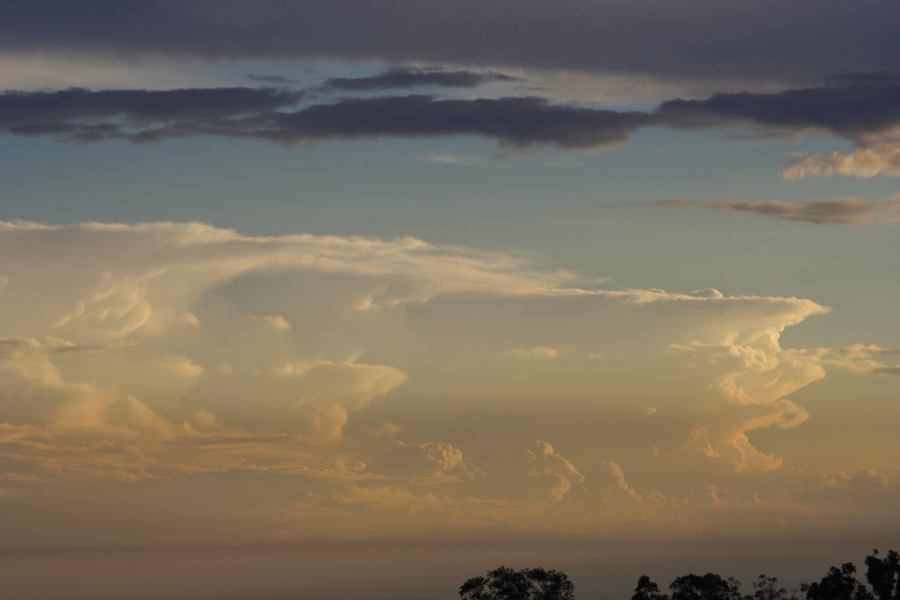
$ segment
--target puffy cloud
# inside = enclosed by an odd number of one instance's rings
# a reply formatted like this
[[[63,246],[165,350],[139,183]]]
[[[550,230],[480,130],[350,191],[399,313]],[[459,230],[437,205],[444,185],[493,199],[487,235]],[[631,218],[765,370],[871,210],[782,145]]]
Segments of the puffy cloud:
[[[586,499],[593,502],[599,499],[605,507],[613,507],[617,505],[626,508],[635,509],[637,505],[662,505],[666,504],[675,505],[686,503],[686,499],[671,497],[653,488],[640,490],[631,485],[627,479],[623,469],[618,463],[611,461],[604,461],[596,467],[588,471],[585,476],[584,489]]]
[[[244,423],[257,421],[262,427],[281,429],[299,421],[305,423],[307,431],[332,439],[339,438],[349,419],[349,413],[363,409],[376,397],[386,394],[406,381],[407,375],[400,369],[383,365],[371,365],[350,360],[340,362],[320,360],[311,362],[287,362],[275,370],[277,375],[290,380],[287,395],[272,389],[270,397],[255,404],[251,413],[244,407],[220,408],[224,415],[234,414],[235,418]]]
[[[507,351],[506,355],[512,358],[520,360],[553,360],[559,357],[561,350],[558,348],[543,346],[536,346],[529,348],[520,348]]]
[[[372,472],[396,479],[405,480],[415,483],[441,483],[451,481],[460,481],[471,477],[471,468],[464,461],[462,452],[451,444],[440,442],[430,442],[418,444],[411,444],[398,441],[391,448],[389,452],[372,460],[368,467]]]
[[[781,173],[782,177],[789,180],[798,180],[810,177],[830,177],[834,175],[865,178],[880,176],[900,176],[900,142],[882,142],[864,145],[849,153],[835,151],[826,156],[819,154],[793,156]]]
[[[836,502],[846,502],[861,498],[865,499],[867,502],[876,501],[890,494],[889,479],[885,474],[870,468],[860,468],[850,471],[831,470],[823,473],[805,490],[801,494],[801,499],[823,499]]]
[[[486,528],[490,531],[614,533],[635,526],[697,527],[707,503],[704,482],[718,487],[724,512],[731,498],[752,499],[751,483],[778,478],[783,458],[755,449],[750,436],[764,428],[793,428],[807,416],[789,397],[833,368],[863,374],[894,366],[893,350],[861,343],[843,348],[782,348],[781,332],[829,309],[803,298],[727,294],[713,289],[682,293],[651,289],[583,289],[574,274],[539,269],[516,256],[429,244],[415,239],[379,240],[325,236],[248,236],[201,224],[73,225],[0,224],[0,269],[9,280],[0,301],[0,461],[4,471],[26,478],[3,483],[9,489],[73,482],[99,476],[160,482],[205,477],[212,490],[244,476],[280,492],[265,523],[283,520],[289,535],[314,536],[345,526],[344,536],[415,536],[419,530],[464,535]],[[548,359],[528,369],[508,354],[510,348]],[[598,455],[618,458],[590,470]],[[697,518],[667,521],[680,510]],[[290,324],[292,336],[281,331],[279,318]],[[644,416],[647,405],[659,409],[653,419]],[[526,422],[527,437],[510,421]],[[796,493],[776,500],[801,503]],[[291,476],[291,486],[272,483]]]
[[[34,339],[7,339],[2,340],[0,358],[0,445],[3,449],[3,464],[21,468],[37,468],[59,473],[82,473],[92,475],[110,475],[123,478],[144,477],[154,461],[146,449],[173,434],[176,428],[133,396],[87,383],[72,383],[64,380],[49,358],[52,349]]]
[[[825,366],[859,374],[886,372],[899,367],[900,349],[894,348],[883,348],[873,344],[856,343],[846,347],[810,349],[803,352],[818,357]]]
[[[279,331],[288,331],[292,328],[290,322],[284,317],[280,315],[250,315],[249,317],[251,320],[263,322],[275,329]]]
[[[494,449],[473,458],[473,462],[481,471],[479,480],[474,483],[489,496],[525,499],[552,502],[561,502],[578,486],[584,482],[584,477],[570,461],[558,453],[550,442],[537,440],[514,450],[506,450]]]
[[[718,407],[710,411],[704,422],[693,427],[685,447],[699,452],[710,458],[727,460],[738,472],[775,470],[783,465],[783,458],[760,451],[751,444],[748,434],[755,430],[771,427],[786,429],[802,424],[809,416],[805,409],[788,400],[779,400],[765,404]]]
[[[204,368],[186,356],[173,356],[163,359],[161,364],[165,369],[178,376],[185,377],[197,377],[203,374]]]

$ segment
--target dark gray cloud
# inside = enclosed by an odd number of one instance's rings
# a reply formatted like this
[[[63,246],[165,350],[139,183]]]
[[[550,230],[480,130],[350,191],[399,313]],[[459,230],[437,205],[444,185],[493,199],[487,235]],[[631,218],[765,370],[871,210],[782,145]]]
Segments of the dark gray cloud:
[[[483,136],[514,145],[551,144],[570,147],[592,147],[625,141],[629,133],[648,123],[650,116],[644,113],[607,111],[550,104],[542,99],[532,97],[466,100],[444,100],[425,95],[351,99],[293,110],[283,110],[298,101],[302,93],[270,89],[215,88],[166,92],[69,90],[57,92],[17,92],[0,95],[0,129],[16,135],[54,135],[65,141],[87,142],[116,139],[145,142],[200,135],[216,135],[262,139],[284,143],[332,139],[469,135]]]
[[[351,99],[329,104],[314,105],[297,112],[274,115],[270,138],[279,141],[290,142],[314,139],[371,138],[386,136],[409,137],[472,135],[492,138],[504,143],[521,146],[548,144],[569,147],[592,147],[624,142],[631,132],[649,123],[651,117],[645,113],[610,111],[551,104],[540,98],[529,97],[465,100],[437,99],[426,94],[394,97]]]
[[[293,79],[284,76],[263,74],[264,75],[254,74],[248,74],[246,77],[250,80],[260,83],[272,85],[291,85],[297,83],[297,81]]]
[[[415,61],[570,69],[687,78],[754,78],[764,81],[811,81],[834,72],[895,69],[900,57],[900,4],[895,0],[867,0],[863,3],[844,0],[555,0],[283,0],[263,2],[245,0],[0,0],[0,48],[10,50],[48,50],[101,52],[120,57],[145,54],[218,58],[283,59],[331,57],[355,59],[377,58],[396,63]]]
[[[849,139],[857,139],[886,130],[900,122],[900,74],[886,72],[869,74],[853,74],[830,78],[826,85],[765,94],[741,93],[719,94],[703,100],[673,100],[663,103],[656,111],[657,120],[669,127],[702,128],[743,125],[755,126],[774,131],[795,132],[810,129],[824,130]]]
[[[13,92],[0,95],[0,130],[17,135],[54,135],[64,140],[93,141],[122,138],[134,141],[155,141],[176,137],[215,135],[252,138],[291,143],[311,140],[469,135],[486,137],[517,146],[544,144],[575,148],[587,148],[624,142],[632,132],[644,127],[695,128],[750,128],[766,134],[793,134],[811,129],[825,131],[857,141],[900,125],[900,78],[893,74],[847,77],[827,85],[768,94],[719,94],[705,100],[670,100],[651,112],[607,110],[555,103],[534,96],[491,99],[444,99],[429,95],[413,95],[351,98],[297,107],[304,92],[273,88],[222,88],[161,91],[130,90],[93,92],[79,89],[51,92]]]
[[[788,202],[780,200],[754,201],[744,201],[731,200],[717,201],[686,199],[679,199],[663,202],[667,206],[696,206],[752,214],[789,221],[796,221],[817,224],[858,225],[872,225],[900,221],[900,197],[877,202],[865,202],[855,197],[816,200],[805,202]]]
[[[425,69],[394,67],[372,76],[349,78],[332,78],[323,83],[323,87],[337,90],[352,91],[374,91],[388,89],[401,89],[426,86],[456,88],[473,88],[486,83],[500,81],[509,82],[518,80],[518,78],[496,72],[484,72],[461,70]]]
[[[302,92],[263,88],[208,88],[204,89],[182,89],[161,91],[131,90],[92,91],[83,89],[72,89],[49,92],[9,92],[0,94],[0,131],[27,136],[52,135],[64,140],[88,142],[121,137],[140,139],[141,133],[154,130],[163,124],[201,132],[213,133],[279,108],[296,104],[302,96]]]

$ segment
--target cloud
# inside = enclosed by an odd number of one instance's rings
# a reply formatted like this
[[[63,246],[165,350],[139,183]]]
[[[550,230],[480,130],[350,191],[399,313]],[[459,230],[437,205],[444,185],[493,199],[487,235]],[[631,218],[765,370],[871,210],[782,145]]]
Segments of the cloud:
[[[535,97],[463,100],[420,95],[346,99],[330,103],[310,105],[295,111],[281,110],[299,102],[303,93],[267,88],[211,88],[162,91],[127,90],[94,92],[79,89],[51,92],[7,92],[0,95],[0,131],[23,136],[53,136],[62,141],[91,142],[122,139],[134,142],[150,142],[187,137],[212,135],[266,140],[285,144],[334,139],[359,139],[383,137],[425,137],[471,135],[487,137],[516,147],[543,144],[582,148],[622,143],[632,131],[650,122],[648,114],[592,109],[553,104]]]
[[[888,75],[848,77],[820,86],[769,93],[718,94],[703,100],[668,100],[652,112],[611,110],[551,102],[539,97],[449,99],[428,95],[412,95],[352,98],[297,107],[304,93],[273,88],[215,88],[160,91],[130,90],[93,91],[78,89],[50,92],[7,92],[0,95],[0,130],[15,135],[36,136],[49,135],[64,141],[93,142],[116,139],[142,142],[210,135],[263,140],[286,144],[325,140],[459,136],[481,136],[517,148],[546,144],[575,150],[622,144],[635,132],[648,126],[681,129],[748,129],[768,135],[796,136],[808,132],[826,132],[864,145],[900,125],[900,76]]]
[[[614,461],[604,461],[586,473],[584,485],[584,491],[588,500],[595,501],[599,499],[607,508],[623,504],[631,508],[635,505],[650,505],[679,504],[688,500],[668,496],[655,489],[638,490],[629,483],[622,467]]]
[[[827,156],[820,154],[794,156],[780,174],[784,179],[799,180],[811,177],[829,177],[836,175],[865,178],[880,176],[900,176],[900,143],[881,142],[859,147],[854,152],[846,153],[836,151]]]
[[[330,78],[321,85],[327,89],[359,92],[411,88],[423,86],[457,88],[473,88],[486,83],[518,81],[520,79],[505,74],[491,71],[486,72],[476,71],[422,68],[392,67],[378,74],[364,77],[340,78]]]
[[[738,0],[712,4],[699,0],[686,0],[671,4],[611,0],[595,3],[565,0],[549,5],[538,0],[482,2],[462,0],[451,7],[437,0],[397,0],[386,7],[361,0],[315,1],[258,4],[239,0],[190,0],[147,3],[136,0],[121,0],[112,11],[103,0],[88,0],[91,10],[81,11],[65,0],[35,0],[27,3],[9,3],[0,7],[0,48],[11,51],[81,53],[136,57],[161,54],[176,58],[238,59],[377,58],[398,62],[425,61],[475,65],[505,65],[564,70],[648,74],[663,79],[682,78],[697,79],[741,76],[762,81],[820,76],[838,72],[894,68],[899,45],[894,34],[899,11],[891,0],[874,0],[862,12],[839,0],[797,0],[787,5],[776,0]],[[831,42],[842,39],[855,51],[843,52]],[[767,43],[761,48],[758,42],[764,36]]]
[[[868,503],[882,499],[886,499],[890,495],[889,478],[883,473],[871,468],[859,468],[851,471],[837,470],[830,470],[823,473],[810,485],[801,491],[801,498],[807,500],[822,500],[844,503],[862,499]]]
[[[610,534],[651,527],[667,532],[724,526],[707,522],[706,482],[719,488],[723,511],[731,498],[749,498],[756,482],[787,478],[793,453],[758,449],[752,436],[765,428],[792,429],[809,416],[791,396],[833,369],[868,376],[896,366],[896,351],[864,343],[841,347],[783,348],[783,331],[829,310],[811,299],[731,294],[709,288],[685,293],[654,289],[598,289],[596,281],[558,270],[543,269],[517,255],[430,244],[421,240],[300,235],[253,236],[197,223],[43,225],[36,223],[0,223],[0,270],[9,281],[0,298],[0,469],[23,477],[3,487],[47,497],[66,486],[90,491],[100,478],[144,481],[153,490],[194,489],[220,519],[232,521],[231,503],[271,498],[254,516],[252,532],[286,530],[297,539],[429,535],[442,531],[461,536],[489,532]],[[510,348],[547,361],[530,370],[509,356]],[[232,492],[244,484],[253,497]],[[296,335],[284,335],[281,318]],[[778,501],[802,502],[786,493]]]
[[[780,201],[732,202],[726,205],[728,209],[738,212],[747,212],[788,221],[798,221],[817,224],[841,224],[866,225],[900,221],[900,197],[880,202],[864,202],[857,198],[851,197],[842,199],[826,200],[818,200],[801,203],[792,203]]]
[[[563,501],[572,491],[584,482],[584,476],[570,461],[556,451],[553,445],[543,440],[537,440],[516,449],[493,449],[473,458],[472,462],[480,471],[480,476],[471,484],[488,496],[512,499],[526,499],[555,503]]]
[[[0,356],[0,447],[3,451],[5,465],[13,465],[20,471],[36,467],[49,472],[109,476],[130,479],[146,477],[154,460],[147,452],[147,447],[173,435],[177,428],[133,396],[89,383],[72,383],[65,380],[49,358],[53,350],[35,339],[5,339],[0,344],[5,350]]]
[[[658,122],[674,128],[695,129],[752,126],[774,133],[794,134],[812,130],[825,131],[847,139],[859,141],[888,130],[900,123],[900,76],[894,73],[880,73],[833,78],[824,85],[786,90],[772,93],[724,93],[697,100],[670,100],[662,103],[654,114]]]
[[[441,442],[431,442],[416,444],[411,444],[398,441],[391,448],[389,452],[373,459],[369,465],[370,471],[396,479],[409,481],[415,484],[457,482],[471,478],[471,467],[464,462],[462,451],[450,444]]]
[[[264,74],[265,75],[255,74],[246,74],[247,79],[260,83],[272,85],[290,85],[298,82],[291,78],[278,75]]]
[[[140,332],[162,332],[182,323],[185,312],[197,313],[195,304],[204,292],[247,273],[277,270],[361,278],[365,288],[350,292],[339,300],[357,308],[363,297],[368,307],[388,307],[405,302],[421,302],[440,293],[524,294],[549,289],[573,278],[563,271],[539,272],[515,256],[459,248],[434,246],[408,237],[391,241],[323,236],[250,237],[200,224],[178,224],[45,226],[25,223],[0,225],[0,267],[11,283],[0,297],[6,315],[19,314],[18,320],[0,319],[7,331],[21,331],[24,336],[64,335],[79,345],[121,339]],[[77,251],[80,259],[62,271],[50,248],[60,252]],[[31,301],[35,293],[46,299],[39,307]],[[35,279],[29,274],[41,271],[49,275]],[[15,258],[28,255],[28,262]],[[279,315],[287,321],[290,315]]]
[[[265,431],[279,430],[294,431],[297,423],[302,424],[306,432],[332,439],[340,438],[352,412],[363,410],[374,398],[384,395],[407,381],[407,374],[400,369],[385,365],[372,365],[349,360],[337,362],[326,360],[286,362],[275,370],[276,376],[287,380],[287,389],[270,389],[269,397],[253,405],[252,412],[241,406],[220,407],[219,411],[246,425],[255,423]]]
[[[679,199],[661,203],[666,206],[699,206],[721,210],[753,214],[788,221],[795,221],[816,224],[861,225],[871,225],[895,222],[900,220],[900,197],[894,197],[887,200],[875,202],[867,202],[855,197],[815,200],[804,202],[788,202],[780,200],[752,201],[740,201],[731,199],[722,201],[711,201],[687,199]]]
[[[467,157],[458,155],[453,153],[442,152],[440,153],[430,153],[423,157],[425,161],[436,164],[460,167],[481,167],[489,165],[490,161],[484,159],[479,157]]]
[[[809,417],[808,412],[791,401],[785,400],[778,400],[767,403],[738,406],[722,406],[710,410],[704,422],[693,427],[685,447],[712,459],[722,459],[731,464],[738,473],[771,471],[780,468],[784,463],[783,459],[773,454],[763,452],[752,445],[748,434],[756,430],[772,427],[787,429],[803,424]]]
[[[186,356],[173,356],[165,358],[161,363],[163,368],[176,375],[183,377],[197,377],[203,374],[204,370],[202,366],[199,365]]]
[[[514,349],[506,352],[506,355],[512,358],[520,360],[553,360],[559,357],[561,350],[558,348],[542,346],[536,346],[529,348]]]
[[[290,322],[281,315],[256,315],[250,314],[249,318],[254,321],[260,321],[279,331],[288,331],[292,328]]]
[[[50,92],[6,92],[0,95],[0,129],[14,135],[33,136],[51,135],[65,141],[90,142],[113,139],[129,139],[133,141],[149,141],[155,138],[153,132],[156,128],[167,127],[168,137],[229,131],[247,127],[247,120],[281,107],[296,104],[302,96],[301,92],[267,88],[205,88],[156,91],[144,90],[112,90],[96,91],[75,88]]]
[[[856,374],[889,373],[900,368],[897,361],[900,360],[900,349],[894,348],[885,348],[872,344],[856,343],[846,347],[810,349],[798,352],[816,356],[825,366]]]

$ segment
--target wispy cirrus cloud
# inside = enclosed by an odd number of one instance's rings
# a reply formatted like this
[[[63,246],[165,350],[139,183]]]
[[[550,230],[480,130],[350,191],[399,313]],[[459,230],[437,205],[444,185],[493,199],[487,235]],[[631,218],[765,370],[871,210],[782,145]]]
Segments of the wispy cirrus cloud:
[[[731,199],[718,200],[676,199],[662,202],[661,205],[679,207],[696,206],[726,211],[752,214],[781,220],[820,224],[847,225],[872,225],[896,222],[900,219],[900,197],[894,197],[883,201],[867,202],[855,197],[815,200],[804,202],[788,202],[780,200],[742,201]]]

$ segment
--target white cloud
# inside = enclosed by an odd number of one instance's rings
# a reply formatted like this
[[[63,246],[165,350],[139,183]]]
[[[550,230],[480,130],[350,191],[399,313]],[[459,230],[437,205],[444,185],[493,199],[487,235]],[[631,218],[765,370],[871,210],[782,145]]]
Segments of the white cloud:
[[[734,497],[749,504],[752,493],[739,487],[787,472],[790,459],[755,449],[750,436],[764,428],[793,428],[809,416],[789,397],[833,369],[868,375],[897,367],[897,351],[861,343],[841,348],[784,348],[782,332],[829,309],[805,298],[728,294],[711,288],[684,293],[653,289],[581,289],[574,274],[539,269],[515,256],[426,243],[416,239],[380,240],[326,236],[255,237],[200,224],[50,226],[0,223],[0,270],[9,281],[0,298],[0,461],[5,470],[25,477],[3,488],[67,478],[163,479],[172,473],[295,477],[302,503],[283,509],[290,536],[344,527],[347,536],[426,529],[513,531],[617,531],[654,522],[668,511],[689,511],[682,494],[709,505],[705,484],[715,485],[723,510]],[[493,400],[517,407],[515,414],[494,414]],[[508,421],[517,419],[529,430],[519,438]],[[598,462],[595,456],[616,456],[620,462]]]
[[[391,448],[389,452],[376,458],[370,463],[369,468],[372,472],[415,483],[439,483],[460,481],[471,477],[471,469],[464,461],[462,452],[451,444],[440,442],[431,442],[416,444],[411,444],[398,441]]]
[[[445,152],[440,153],[431,153],[424,156],[425,161],[437,164],[461,167],[481,167],[490,165],[490,161],[477,157],[471,157],[461,156],[453,153]]]
[[[265,323],[269,326],[278,331],[288,331],[292,328],[290,322],[284,317],[280,315],[256,315],[250,314],[249,318],[254,321],[260,321]]]
[[[186,356],[173,356],[163,359],[160,364],[165,369],[171,373],[181,377],[197,377],[203,374],[204,368]]]
[[[507,351],[506,355],[512,358],[520,360],[554,360],[560,356],[561,349],[552,347],[542,346],[536,346],[529,348],[520,348]]]
[[[792,156],[787,166],[782,170],[781,175],[784,179],[797,180],[813,177],[830,177],[835,175],[864,178],[880,176],[900,176],[900,142],[881,142],[856,148],[853,152],[845,153],[836,151],[828,155],[817,154]]]

